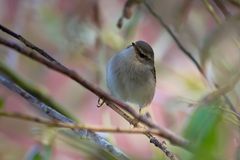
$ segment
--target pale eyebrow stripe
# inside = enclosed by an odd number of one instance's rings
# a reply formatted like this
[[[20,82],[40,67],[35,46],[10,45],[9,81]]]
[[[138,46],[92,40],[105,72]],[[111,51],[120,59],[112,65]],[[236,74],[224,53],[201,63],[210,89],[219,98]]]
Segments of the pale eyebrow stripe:
[[[143,54],[147,57],[149,58],[147,59],[153,60],[152,57],[147,54]],[[144,53],[144,51],[139,47],[136,48],[142,53]]]

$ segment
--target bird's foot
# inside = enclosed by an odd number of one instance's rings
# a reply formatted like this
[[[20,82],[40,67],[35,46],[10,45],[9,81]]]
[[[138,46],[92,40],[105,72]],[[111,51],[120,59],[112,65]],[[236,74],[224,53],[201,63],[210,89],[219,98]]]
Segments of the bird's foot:
[[[143,112],[142,108],[139,109],[139,114],[144,117],[144,118],[149,119],[151,120],[151,116],[149,112],[147,111]],[[134,126],[132,127],[137,127],[138,123],[139,123],[139,119],[135,118],[131,121],[130,120],[130,124]]]
[[[146,119],[150,119],[151,120],[152,119],[150,114],[148,110],[145,110],[141,108],[139,108],[139,114],[146,118]]]
[[[131,120],[130,123],[133,127],[137,127],[138,126],[139,120],[136,118],[135,118]]]
[[[97,106],[99,109],[102,105],[103,107],[103,105],[105,102],[105,100],[99,97]]]

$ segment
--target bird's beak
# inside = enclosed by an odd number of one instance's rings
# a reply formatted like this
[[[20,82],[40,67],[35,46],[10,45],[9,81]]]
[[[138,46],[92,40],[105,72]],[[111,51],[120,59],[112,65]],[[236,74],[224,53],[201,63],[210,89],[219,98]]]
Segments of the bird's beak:
[[[138,52],[139,50],[137,46],[134,42],[132,42],[132,45]]]
[[[136,44],[133,42],[132,41],[132,46],[136,47]]]

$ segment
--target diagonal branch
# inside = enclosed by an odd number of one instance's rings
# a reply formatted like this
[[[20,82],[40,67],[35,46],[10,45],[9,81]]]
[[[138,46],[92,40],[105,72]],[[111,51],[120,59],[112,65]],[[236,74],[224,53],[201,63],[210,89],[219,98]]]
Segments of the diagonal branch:
[[[61,114],[55,110],[43,103],[33,96],[28,93],[24,90],[9,80],[1,75],[0,76],[0,83],[10,90],[18,94],[31,104],[37,109],[44,113],[49,117],[54,120],[56,120],[65,123],[75,124],[76,123],[72,120]],[[96,144],[100,146],[105,150],[112,154],[119,159],[123,159],[127,160],[129,158],[117,148],[115,147],[111,144],[105,139],[97,134],[89,130],[83,129],[79,129],[77,130],[73,130],[77,135],[84,139],[87,139]]]
[[[143,0],[143,2],[145,6],[148,10],[159,22],[166,30],[170,35],[173,39],[179,48],[180,49],[181,49],[184,54],[190,59],[197,68],[202,75],[205,76],[202,68],[195,58],[192,55],[182,44],[170,28],[163,20],[161,16],[156,13],[148,3],[147,0]]]
[[[30,42],[20,35],[15,33],[15,32],[12,31],[0,24],[0,30],[1,30],[6,33],[17,39],[22,42],[28,47],[36,51],[42,55],[44,57],[50,61],[57,64],[58,65],[64,67],[63,65],[56,60],[43,50]]]

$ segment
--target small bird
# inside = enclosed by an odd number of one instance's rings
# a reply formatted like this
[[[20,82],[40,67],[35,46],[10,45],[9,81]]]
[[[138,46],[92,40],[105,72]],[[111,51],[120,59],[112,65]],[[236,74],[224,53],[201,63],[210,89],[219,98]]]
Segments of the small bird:
[[[124,101],[124,102],[137,105],[140,113],[141,113],[141,109],[151,103],[154,95],[156,83],[156,77],[154,63],[154,53],[152,47],[147,43],[143,41],[137,41],[121,51],[112,57],[108,62],[107,67],[107,71],[106,75],[107,85],[112,95],[120,100]]]

